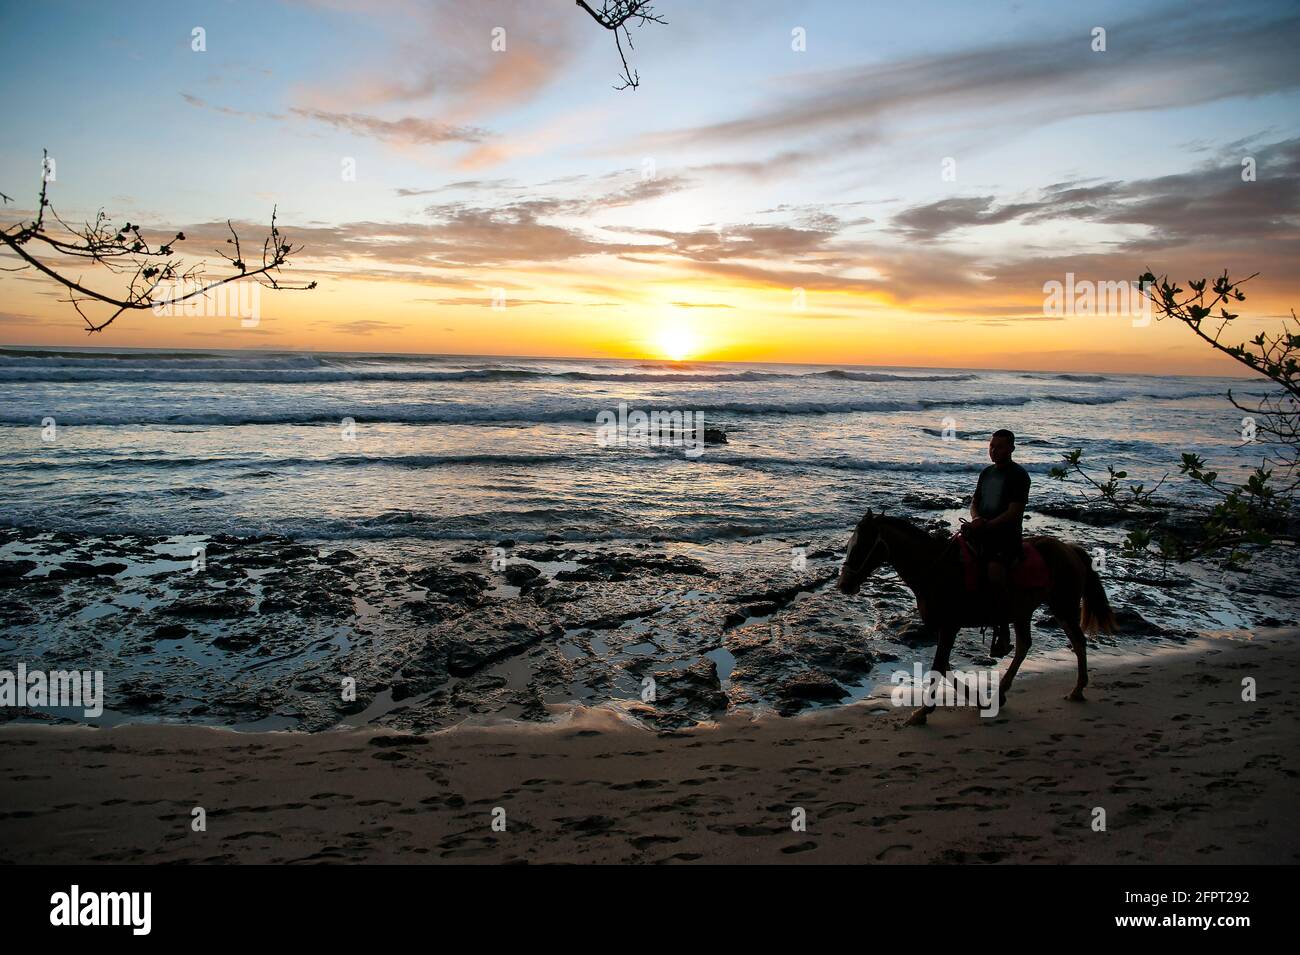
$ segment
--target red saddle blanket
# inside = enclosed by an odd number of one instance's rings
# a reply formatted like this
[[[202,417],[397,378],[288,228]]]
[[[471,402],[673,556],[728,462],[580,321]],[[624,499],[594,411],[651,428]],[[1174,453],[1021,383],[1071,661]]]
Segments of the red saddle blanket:
[[[1011,585],[1017,589],[1045,588],[1050,586],[1050,575],[1046,564],[1038,550],[1027,542],[1022,542],[1022,558],[1011,570]],[[960,534],[956,537],[959,542],[964,574],[965,588],[970,593],[975,593],[979,586],[979,561],[966,538]]]

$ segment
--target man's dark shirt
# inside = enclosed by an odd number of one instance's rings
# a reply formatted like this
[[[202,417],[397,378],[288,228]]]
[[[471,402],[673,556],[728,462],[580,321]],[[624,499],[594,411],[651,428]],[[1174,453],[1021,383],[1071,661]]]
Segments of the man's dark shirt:
[[[1004,468],[993,465],[986,467],[980,474],[975,493],[975,508],[978,516],[990,521],[1005,512],[1013,502],[1027,505],[1030,483],[1030,477],[1024,468],[1014,462],[1008,462]],[[1021,521],[1017,520],[988,531],[982,540],[987,554],[1014,559],[1020,555],[1022,538]]]

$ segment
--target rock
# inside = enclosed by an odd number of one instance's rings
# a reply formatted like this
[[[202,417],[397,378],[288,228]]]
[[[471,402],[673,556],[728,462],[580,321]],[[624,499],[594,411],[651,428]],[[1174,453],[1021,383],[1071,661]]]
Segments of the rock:
[[[541,577],[541,571],[536,567],[529,564],[519,563],[507,564],[503,573],[508,583],[513,586],[524,587]]]
[[[185,625],[178,623],[164,625],[157,628],[151,635],[151,639],[156,640],[178,640],[187,637],[191,631]]]
[[[653,672],[656,688],[656,704],[666,704],[669,709],[712,712],[725,709],[729,703],[728,695],[722,690],[715,661],[705,656],[688,667]]]
[[[340,549],[320,558],[321,563],[332,565],[340,564],[359,560],[358,556],[354,553],[344,549]]]
[[[827,675],[815,670],[806,670],[787,678],[778,685],[778,692],[785,700],[827,701],[839,701],[848,695],[847,691],[837,682]]]
[[[713,576],[702,562],[686,556],[644,555],[619,553],[615,554],[578,555],[574,558],[585,565],[575,570],[556,573],[555,579],[561,581],[594,582],[614,582],[640,579],[648,575],[676,574],[694,576]]]
[[[19,580],[32,570],[37,567],[36,562],[24,559],[12,561],[0,561],[0,586]]]
[[[176,601],[166,607],[160,608],[159,612],[166,615],[208,620],[236,618],[251,613],[251,605],[242,597],[246,595],[221,592],[214,594]]]
[[[1110,527],[1125,521],[1130,515],[1122,509],[1102,504],[1093,504],[1083,505],[1061,502],[1043,502],[1034,504],[1033,510],[1043,515],[1071,520],[1097,527]]]
[[[724,628],[731,628],[739,626],[752,617],[769,616],[776,613],[781,607],[775,602],[763,602],[750,604],[728,614],[724,619],[723,624]]]
[[[220,636],[213,640],[213,645],[224,650],[233,651],[240,651],[261,643],[261,638],[258,634],[244,633],[235,633]]]
[[[453,571],[441,568],[434,568],[411,574],[410,582],[452,602],[470,606],[477,606],[482,603],[484,590],[488,587],[488,580],[478,573]]]
[[[952,495],[913,493],[908,493],[902,497],[901,502],[917,510],[941,510],[962,509],[964,501],[959,497]]]
[[[1149,621],[1136,611],[1127,607],[1119,607],[1114,609],[1114,613],[1116,625],[1115,632],[1120,635],[1148,635],[1167,636],[1175,632]]]
[[[77,579],[104,576],[115,576],[128,569],[128,565],[123,563],[109,562],[98,564],[92,564],[76,561],[69,561],[50,571],[47,579]]]
[[[926,624],[918,618],[911,618],[895,633],[894,638],[900,642],[910,647],[934,645],[938,643],[938,633],[936,629]]]

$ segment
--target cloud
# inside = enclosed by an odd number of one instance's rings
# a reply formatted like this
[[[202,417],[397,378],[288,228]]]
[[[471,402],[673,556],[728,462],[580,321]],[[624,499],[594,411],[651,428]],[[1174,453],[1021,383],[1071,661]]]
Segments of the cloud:
[[[946,199],[905,209],[893,217],[893,224],[910,238],[923,239],[933,239],[956,229],[969,226],[995,224],[1010,221],[1036,209],[1035,204],[1012,204],[996,207],[992,196]]]
[[[906,208],[895,214],[891,225],[910,238],[933,240],[960,229],[999,224],[1019,220],[1029,223],[1071,219],[1108,225],[1141,226],[1150,231],[1144,236],[1119,242],[1126,249],[1158,250],[1198,241],[1294,241],[1300,238],[1300,138],[1259,145],[1253,151],[1257,178],[1244,182],[1240,155],[1221,155],[1188,172],[1126,182],[1063,183],[1046,188],[1035,200],[998,205],[992,196],[947,199]]]
[[[802,76],[792,86],[800,90],[738,119],[647,135],[637,144],[638,149],[676,147],[692,143],[733,143],[764,138],[787,139],[804,132],[853,129],[866,136],[877,136],[880,122],[977,111],[985,123],[1049,122],[1074,116],[1189,106],[1242,96],[1254,97],[1300,87],[1300,12],[1250,0],[1228,8],[1205,2],[1164,7],[1109,26],[1106,52],[1092,52],[1087,28],[1049,38],[1027,37],[1018,41]]]
[[[341,113],[318,109],[294,107],[289,111],[294,115],[322,122],[358,135],[369,136],[393,143],[434,145],[449,142],[480,143],[489,135],[487,130],[473,127],[455,126],[431,120],[409,117],[393,120],[385,120],[375,116],[358,113]]]
[[[447,123],[457,127],[507,108],[518,109],[533,101],[570,65],[581,42],[594,42],[578,15],[558,14],[552,5],[511,0],[478,0],[469,4],[454,0],[392,0],[377,4],[331,4],[335,11],[365,18],[365,29],[385,31],[388,43],[382,56],[360,66],[329,87],[304,91],[299,107],[344,114],[372,112],[381,107],[436,102]]]
[[[359,336],[366,336],[379,332],[396,332],[404,330],[406,326],[393,323],[375,320],[353,320],[345,322],[337,322],[330,324],[333,329],[347,334]]]

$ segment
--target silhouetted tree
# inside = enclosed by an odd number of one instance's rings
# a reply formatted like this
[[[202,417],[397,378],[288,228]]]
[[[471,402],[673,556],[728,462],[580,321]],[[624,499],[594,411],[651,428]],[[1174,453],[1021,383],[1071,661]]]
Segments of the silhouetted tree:
[[[279,230],[273,210],[269,232],[261,243],[260,260],[246,261],[241,240],[228,219],[227,250],[215,250],[229,265],[218,274],[209,274],[203,262],[188,265],[175,253],[175,245],[187,238],[181,231],[158,245],[145,238],[139,225],[128,222],[118,229],[101,209],[93,222],[74,227],[57,214],[48,197],[48,155],[42,162],[42,180],[35,217],[0,229],[0,242],[17,256],[21,264],[3,271],[36,270],[66,288],[68,299],[86,323],[87,333],[100,332],[125,312],[167,308],[207,294],[224,285],[250,279],[272,290],[314,288],[316,283],[284,283],[278,273],[302,247],[293,245]],[[115,292],[89,286],[81,275],[71,277],[68,260],[101,266],[124,279],[125,288]],[[110,308],[108,316],[94,322],[82,307],[93,303]],[[14,200],[0,192],[0,199],[6,204]]]
[[[628,23],[634,23],[639,27],[649,23],[667,24],[665,20],[653,11],[653,0],[603,0],[597,10],[585,0],[576,0],[578,6],[588,13],[597,23],[614,34],[618,51],[622,62],[621,83],[614,89],[619,90],[639,87],[639,74],[629,66],[623,44],[625,40],[629,50],[634,49]]]
[[[1125,548],[1130,554],[1145,553],[1154,544],[1161,556],[1183,561],[1211,553],[1224,553],[1227,564],[1236,564],[1245,557],[1240,545],[1297,542],[1297,492],[1300,488],[1300,342],[1294,310],[1276,333],[1260,333],[1248,342],[1228,344],[1221,339],[1238,315],[1225,307],[1246,300],[1240,286],[1255,275],[1234,282],[1226,272],[1218,278],[1189,281],[1187,290],[1148,271],[1138,280],[1155,307],[1158,319],[1175,318],[1217,351],[1233,358],[1270,382],[1277,389],[1266,393],[1254,404],[1243,404],[1228,390],[1230,404],[1247,415],[1243,420],[1243,445],[1258,443],[1262,451],[1262,462],[1242,484],[1223,480],[1199,455],[1183,452],[1178,471],[1220,499],[1193,522],[1171,523],[1165,516],[1166,503],[1155,495],[1161,484],[1149,489],[1140,484],[1120,485],[1128,473],[1108,465],[1105,477],[1094,476],[1084,464],[1080,448],[1064,455],[1064,465],[1051,469],[1050,476],[1061,481],[1077,476],[1094,492],[1093,498],[1122,509],[1132,523]]]

